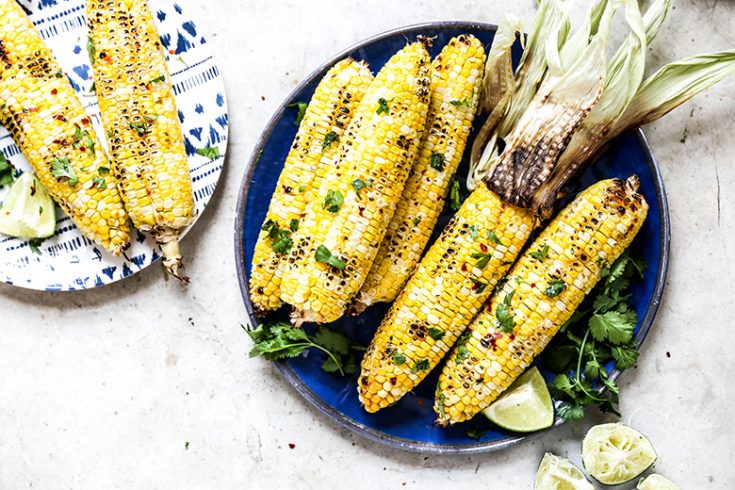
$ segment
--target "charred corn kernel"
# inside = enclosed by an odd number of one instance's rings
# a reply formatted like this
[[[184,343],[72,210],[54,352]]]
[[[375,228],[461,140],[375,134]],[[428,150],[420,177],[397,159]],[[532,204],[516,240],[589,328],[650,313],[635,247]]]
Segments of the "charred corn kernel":
[[[272,197],[264,225],[256,244],[251,272],[250,287],[251,300],[258,313],[280,307],[280,286],[285,259],[292,244],[291,234],[299,229],[306,206],[314,197],[314,189],[319,186],[333,160],[345,131],[373,78],[372,74],[366,64],[352,59],[345,59],[334,66],[319,83],[303,117]]]
[[[303,321],[330,322],[340,317],[363,283],[398,202],[415,157],[425,124],[430,93],[430,58],[422,43],[414,43],[401,50],[387,62],[368,89],[338,151],[335,163],[321,183],[296,238],[292,256],[307,259],[288,273],[282,284],[281,299],[295,307],[293,319],[296,323]],[[334,258],[333,264],[343,264],[342,269],[316,260],[318,250]]]
[[[20,6],[13,0],[0,0],[0,122],[10,133],[32,166],[40,181],[54,199],[85,235],[118,256],[128,245],[129,239],[128,218],[103,149],[96,136],[92,124],[68,79]]]
[[[194,212],[192,186],[187,156],[170,78],[162,45],[146,0],[90,0],[86,3],[89,32],[89,48],[97,95],[114,169],[126,208],[135,227],[144,232],[150,232],[162,249],[164,268],[174,276],[187,281],[180,271],[182,263],[178,243],[180,231],[191,222]]]
[[[485,53],[481,42],[471,35],[462,35],[451,40],[434,61],[432,65],[432,94],[425,131],[417,159],[407,181],[405,188],[368,276],[357,298],[355,312],[361,312],[365,307],[377,302],[389,302],[395,298],[416,266],[436,224],[438,218],[443,208],[452,178],[461,160],[471,129],[479,97],[485,59]]]
[[[645,219],[648,207],[642,196],[638,192],[638,177],[632,177],[626,182],[616,179],[601,181],[583,192],[553,220],[512,268],[503,287],[494,295],[488,305],[470,326],[471,333],[461,351],[456,347],[446,362],[440,377],[435,408],[442,425],[468,420],[488,406],[526,369],[578,307],[584,298],[600,280],[604,266],[616,260],[631,243]],[[533,254],[545,250],[547,254]]]
[[[503,277],[532,232],[534,219],[530,211],[504,203],[484,185],[480,185],[468,198],[427,253],[381,323],[362,361],[362,370],[358,383],[359,398],[367,411],[374,412],[394,403],[411,390],[435,367],[456,341],[485,303],[499,279]]]

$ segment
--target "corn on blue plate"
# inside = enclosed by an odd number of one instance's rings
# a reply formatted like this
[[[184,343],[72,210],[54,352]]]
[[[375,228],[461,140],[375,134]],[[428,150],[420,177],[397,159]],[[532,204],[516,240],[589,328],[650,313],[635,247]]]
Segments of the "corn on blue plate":
[[[432,454],[479,453],[500,449],[532,437],[502,431],[478,417],[470,423],[458,424],[445,429],[435,426],[435,414],[432,408],[438,368],[411,393],[389,408],[370,415],[360,406],[355,377],[342,377],[321,371],[322,355],[313,352],[278,364],[281,373],[297,392],[338,426],[344,427],[373,441],[406,450]],[[348,56],[367,61],[374,73],[396,52],[419,35],[436,37],[431,53],[434,57],[452,37],[465,33],[474,35],[488,47],[492,41],[496,27],[492,25],[461,22],[443,22],[412,26],[385,33],[354,46],[325,63],[302,82],[282,105],[265,128],[245,172],[236,215],[235,248],[240,286],[251,324],[258,323],[248,293],[248,278],[255,245],[274,188],[297,128],[294,124],[295,112],[287,107],[290,103],[309,100],[317,84],[331,66]],[[604,178],[618,177],[625,178],[635,173],[641,178],[641,191],[650,205],[648,217],[631,250],[649,264],[642,280],[632,285],[632,305],[640,318],[635,337],[641,343],[651,327],[662,296],[667,270],[670,238],[668,208],[663,184],[657,164],[641,130],[615,140],[608,151],[577,180],[580,189]],[[344,331],[348,337],[364,345],[368,344],[388,307],[380,304],[369,308],[358,317],[345,317],[328,326]],[[448,222],[452,212],[447,209],[442,215],[433,236]],[[267,317],[273,320],[285,320],[289,317],[286,307]],[[467,435],[469,428],[481,435],[478,440]],[[515,46],[514,56],[516,63],[521,55],[520,46]],[[467,168],[464,163],[457,173],[466,177]],[[614,377],[619,373],[609,364]]]

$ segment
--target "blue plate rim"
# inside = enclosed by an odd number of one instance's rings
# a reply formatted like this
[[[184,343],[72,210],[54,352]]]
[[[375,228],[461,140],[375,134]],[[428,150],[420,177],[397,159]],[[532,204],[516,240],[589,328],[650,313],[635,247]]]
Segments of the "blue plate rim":
[[[291,100],[323,71],[353,52],[367,45],[398,34],[410,34],[429,29],[478,29],[492,31],[498,30],[496,24],[466,21],[437,21],[410,25],[389,30],[361,41],[346,49],[319,66],[300,82],[284,100],[269,121],[256,143],[243,175],[235,213],[234,243],[238,281],[250,324],[255,326],[258,322],[249,295],[247,266],[245,262],[244,226],[246,205],[252,175],[258,163],[261,151]],[[292,368],[286,362],[275,362],[279,372],[298,393],[315,408],[341,427],[372,441],[394,448],[416,453],[435,455],[471,455],[497,451],[537,437],[564,423],[559,419],[552,428],[534,433],[507,437],[499,440],[466,444],[433,444],[392,436],[359,423],[326,403],[304,384]],[[636,129],[636,137],[645,155],[647,165],[653,176],[657,204],[661,211],[661,225],[662,247],[654,290],[636,337],[639,346],[643,343],[650,330],[662,300],[668,274],[671,237],[669,207],[660,167],[642,130]],[[610,373],[611,379],[616,379],[622,373],[617,368]]]

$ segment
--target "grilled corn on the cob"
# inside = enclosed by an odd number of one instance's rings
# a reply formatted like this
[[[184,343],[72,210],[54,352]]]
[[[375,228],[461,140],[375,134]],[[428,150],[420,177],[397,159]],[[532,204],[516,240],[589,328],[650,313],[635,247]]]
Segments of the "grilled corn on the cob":
[[[427,253],[382,322],[362,361],[362,371],[358,383],[359,398],[368,412],[374,412],[390,405],[410,391],[438,364],[489,297],[498,280],[503,277],[532,231],[535,218],[531,212],[503,202],[482,184],[469,197]]]
[[[529,365],[546,346],[561,326],[567,321],[600,279],[604,266],[613,263],[631,243],[646,217],[648,206],[638,191],[638,177],[631,177],[626,182],[616,179],[601,181],[583,192],[552,221],[514,266],[502,287],[470,326],[471,334],[462,346],[454,349],[443,369],[437,390],[435,410],[442,425],[468,420],[492,403]]]
[[[448,43],[432,64],[432,94],[424,136],[416,162],[407,181],[405,188],[368,276],[357,298],[355,313],[374,303],[392,301],[396,297],[415,268],[428,241],[444,205],[452,178],[461,160],[467,139],[470,133],[480,93],[485,56],[484,49],[481,42],[471,35],[461,35]]]
[[[116,177],[127,210],[135,227],[144,232],[150,232],[161,247],[164,256],[162,265],[173,275],[187,282],[180,270],[182,263],[178,243],[180,231],[191,222],[194,212],[192,186],[187,156],[170,78],[162,45],[146,0],[87,0],[87,13],[89,32],[89,49],[100,108]]]
[[[402,192],[420,142],[426,119],[430,94],[430,58],[422,43],[416,42],[402,49],[387,62],[370,86],[340,145],[335,163],[321,183],[316,198],[307,212],[296,239],[282,285],[281,299],[295,307],[293,319],[296,323],[304,321],[329,322],[338,319],[363,284]]]
[[[250,277],[250,296],[256,311],[261,312],[278,308],[281,304],[280,295],[280,285],[286,256],[293,242],[291,235],[300,228],[306,206],[315,198],[315,193],[337,153],[338,144],[362,99],[373,76],[366,64],[352,59],[344,59],[331,68],[317,87],[304,115],[272,197],[264,225],[256,244]]]
[[[0,122],[6,127],[29,161],[43,186],[85,235],[116,255],[122,253],[129,241],[128,219],[109,164],[90,121],[72,86],[27,16],[14,0],[0,0]]]

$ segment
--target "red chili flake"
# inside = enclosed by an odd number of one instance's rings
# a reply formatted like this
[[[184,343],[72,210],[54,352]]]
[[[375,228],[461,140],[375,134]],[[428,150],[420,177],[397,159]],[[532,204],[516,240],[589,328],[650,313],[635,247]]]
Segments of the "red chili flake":
[[[480,244],[480,248],[483,253],[487,252],[487,250],[488,250],[486,245],[484,244]]]
[[[515,339],[515,335],[514,334],[510,334],[509,338],[511,341]]]
[[[169,52],[169,53],[173,55],[177,53],[176,52],[174,49],[170,49]]]
[[[32,113],[38,112],[38,108],[34,107],[27,109],[27,112]]]
[[[64,115],[60,114],[55,114],[57,115],[52,116],[56,119],[62,122],[66,122],[67,120],[67,119]]]
[[[82,124],[90,124],[90,120],[86,117],[81,120]]]
[[[57,95],[58,94],[58,90],[55,88],[54,87],[51,91],[52,96],[53,95]]]
[[[531,288],[536,288],[536,283],[532,283],[530,284]]]
[[[80,146],[80,148],[79,148],[81,152],[86,152],[86,148],[84,146]]]
[[[391,379],[389,380],[392,385],[396,385],[397,381],[397,377],[391,377],[393,378],[389,378]]]
[[[291,449],[294,449],[295,448],[295,444],[293,443],[288,443],[288,447]]]

